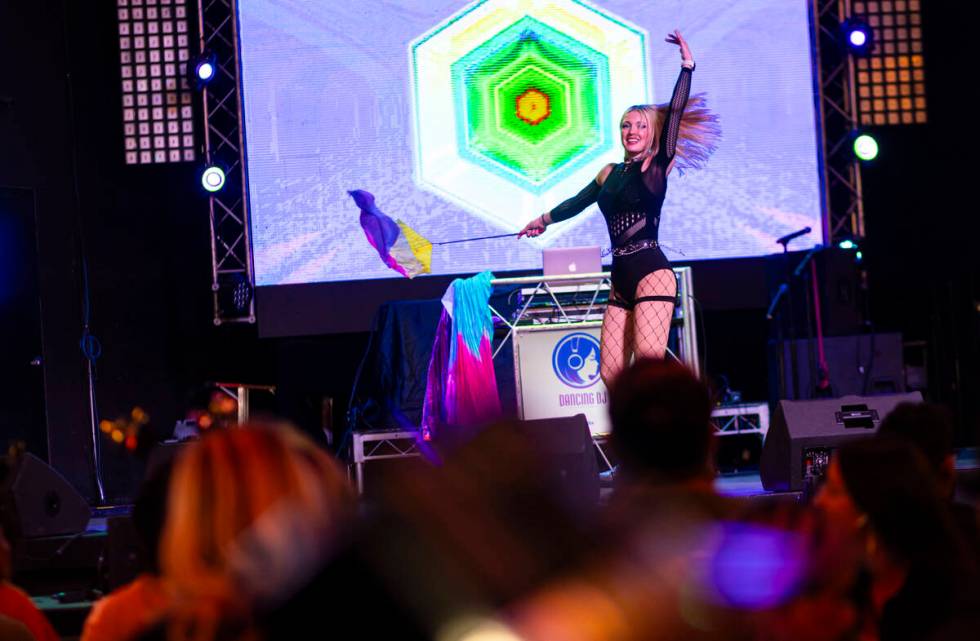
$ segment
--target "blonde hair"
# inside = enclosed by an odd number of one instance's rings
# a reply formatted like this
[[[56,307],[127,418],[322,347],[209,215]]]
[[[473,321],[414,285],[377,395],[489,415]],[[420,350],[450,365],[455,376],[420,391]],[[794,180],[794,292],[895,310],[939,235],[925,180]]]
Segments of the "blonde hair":
[[[682,172],[686,169],[702,168],[716,148],[721,137],[721,130],[718,120],[718,115],[707,109],[705,94],[699,93],[689,98],[681,118],[675,155],[676,167]],[[643,154],[656,154],[659,150],[663,124],[669,109],[669,103],[633,105],[627,108],[620,120],[621,125],[628,114],[636,112],[643,114],[649,128],[654,131],[650,139],[650,146]]]
[[[265,540],[272,543],[259,551],[267,557],[285,557],[288,552],[303,553],[282,543],[295,533],[275,524],[284,508],[288,509],[289,526],[298,526],[317,544],[332,544],[353,512],[354,499],[343,472],[329,456],[293,429],[282,425],[253,425],[215,431],[187,447],[176,460],[169,492],[168,510],[160,550],[162,574],[174,593],[175,605],[167,624],[168,640],[212,641],[220,632],[241,639],[256,638],[250,622],[256,599],[248,581],[242,579],[239,562]],[[290,569],[290,558],[271,558],[271,567]],[[279,577],[269,576],[268,580],[274,584]]]

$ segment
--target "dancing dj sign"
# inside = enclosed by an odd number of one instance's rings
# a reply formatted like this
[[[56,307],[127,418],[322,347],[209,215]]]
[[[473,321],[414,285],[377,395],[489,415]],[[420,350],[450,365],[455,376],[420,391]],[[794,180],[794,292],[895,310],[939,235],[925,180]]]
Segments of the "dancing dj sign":
[[[607,410],[607,391],[599,375],[600,329],[596,326],[577,327],[559,326],[548,328],[522,328],[515,333],[515,366],[518,384],[518,399],[522,417],[526,419],[548,418],[586,414],[592,434],[606,434],[610,431]]]

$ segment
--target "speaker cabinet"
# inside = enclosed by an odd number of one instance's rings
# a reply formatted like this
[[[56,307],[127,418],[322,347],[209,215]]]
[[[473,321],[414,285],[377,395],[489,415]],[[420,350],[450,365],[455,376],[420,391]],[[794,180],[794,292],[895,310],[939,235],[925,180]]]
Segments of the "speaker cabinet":
[[[825,247],[811,256],[816,266],[823,332],[825,336],[836,336],[860,333],[864,326],[865,291],[861,284],[861,271],[855,260],[855,252],[834,247]],[[787,283],[790,289],[781,301],[777,309],[778,317],[774,326],[779,328],[779,337],[786,339],[800,339],[810,336],[808,329],[813,323],[812,314],[814,310],[807,302],[812,293],[811,270],[805,265],[799,274],[795,273],[809,252],[805,251],[795,251],[784,254],[773,254],[765,258],[768,295],[771,301],[781,284]]]
[[[761,455],[760,472],[763,487],[770,491],[802,491],[807,477],[821,474],[832,450],[847,442],[874,434],[881,420],[898,404],[904,402],[922,402],[920,392],[912,393],[877,396],[849,396],[833,399],[797,401],[783,400],[779,402],[770,425]]]
[[[13,466],[3,484],[3,495],[2,508],[5,517],[4,522],[14,528],[13,536],[17,538],[34,538],[76,534],[84,531],[91,516],[90,507],[82,496],[57,472],[34,455],[26,453],[7,463]]]
[[[832,337],[824,338],[824,345],[831,391],[827,396],[896,394],[905,392],[902,337],[898,332]],[[771,342],[769,346],[770,399],[805,399],[817,397],[818,369],[818,345],[816,340],[802,340]]]
[[[521,430],[543,455],[546,460],[542,462],[542,469],[553,476],[552,480],[561,487],[569,498],[584,505],[595,505],[598,501],[600,491],[598,465],[591,433],[587,417],[582,413],[574,416],[520,421]]]

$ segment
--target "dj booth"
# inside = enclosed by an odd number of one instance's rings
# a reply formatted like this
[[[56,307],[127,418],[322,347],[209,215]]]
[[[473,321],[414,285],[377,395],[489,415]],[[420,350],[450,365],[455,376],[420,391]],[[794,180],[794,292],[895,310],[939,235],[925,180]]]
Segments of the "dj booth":
[[[605,272],[499,279],[492,281],[495,288],[519,287],[518,307],[513,314],[503,314],[491,305],[492,316],[508,330],[496,346],[495,355],[500,353],[508,340],[513,342],[513,364],[518,418],[526,419],[552,418],[585,413],[594,436],[609,434],[606,388],[599,375],[601,321],[610,291],[609,273]],[[699,373],[699,365],[695,310],[692,294],[692,278],[690,267],[674,268],[677,281],[677,297],[667,353],[688,365],[695,373]]]
[[[554,418],[585,414],[600,454],[605,457],[603,443],[610,430],[607,414],[607,393],[599,374],[599,344],[601,324],[610,289],[609,272],[495,279],[489,305],[495,328],[493,357],[498,387],[505,413],[524,419]],[[361,490],[366,462],[419,455],[415,441],[425,395],[424,381],[442,305],[437,301],[398,301],[382,306],[375,318],[371,339],[354,385],[349,414],[352,472]],[[696,373],[700,372],[691,268],[674,268],[678,292],[668,346],[668,355],[685,363]]]

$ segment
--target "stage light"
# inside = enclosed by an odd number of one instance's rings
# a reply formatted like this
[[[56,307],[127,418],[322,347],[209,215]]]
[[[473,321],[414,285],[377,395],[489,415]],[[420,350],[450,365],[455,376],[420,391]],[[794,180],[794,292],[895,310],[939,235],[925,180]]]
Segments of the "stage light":
[[[850,41],[851,35],[859,43],[864,32],[840,30],[839,38],[841,49],[852,55],[854,66],[853,80],[860,125],[909,125],[927,123],[927,109],[923,31],[922,27],[923,19],[920,2],[870,2],[856,1],[851,6],[869,26],[873,42],[865,42],[866,56],[855,52],[855,44]]]
[[[201,183],[204,189],[209,192],[216,192],[222,189],[225,183],[226,177],[224,170],[215,165],[208,165],[201,174]]]
[[[124,155],[126,165],[134,165],[196,161],[198,157],[193,102],[193,87],[196,82],[188,73],[191,57],[192,29],[188,17],[188,0],[115,0],[118,28]]]
[[[217,71],[217,63],[215,54],[206,51],[200,54],[188,65],[193,75],[193,79],[198,89],[209,83],[214,77]]]
[[[244,312],[248,307],[252,294],[252,289],[248,282],[244,278],[236,283],[232,291],[232,302],[235,309],[239,312]]]
[[[854,251],[856,259],[860,252],[860,246],[863,241],[863,237],[857,235],[850,231],[846,231],[836,236],[836,244],[839,249],[849,251]]]
[[[239,272],[227,274],[221,274],[217,283],[212,286],[217,293],[218,303],[221,309],[230,314],[240,315],[248,312],[253,295],[253,288],[246,274]]]
[[[844,40],[847,46],[853,54],[864,56],[870,53],[874,43],[874,34],[872,28],[867,21],[862,18],[856,17],[850,17],[841,24],[841,29]]]
[[[199,63],[196,68],[196,74],[199,80],[206,82],[210,80],[214,75],[215,69],[213,63],[205,60]]]
[[[875,138],[871,135],[867,133],[861,133],[854,136],[853,146],[853,150],[856,157],[860,160],[867,162],[874,160],[878,156],[879,150],[879,146]]]
[[[807,571],[806,546],[802,537],[793,532],[763,526],[744,524],[727,524],[719,526],[720,541],[712,559],[709,573],[718,596],[728,605],[751,610],[773,607],[784,602],[792,595]]]

